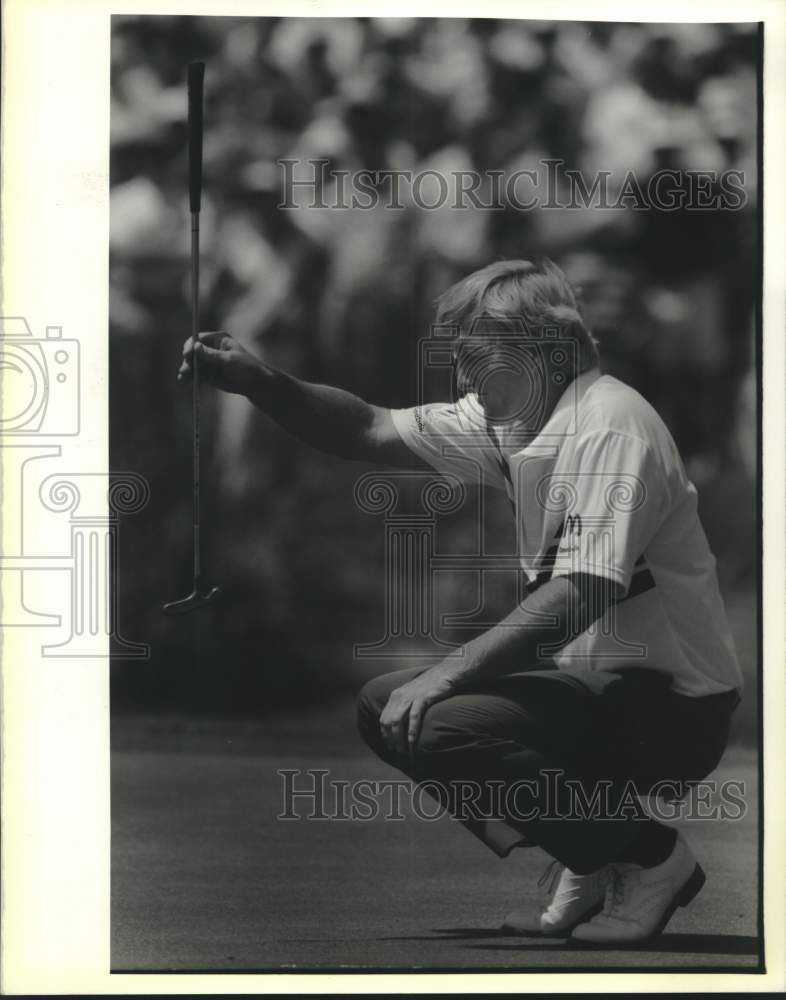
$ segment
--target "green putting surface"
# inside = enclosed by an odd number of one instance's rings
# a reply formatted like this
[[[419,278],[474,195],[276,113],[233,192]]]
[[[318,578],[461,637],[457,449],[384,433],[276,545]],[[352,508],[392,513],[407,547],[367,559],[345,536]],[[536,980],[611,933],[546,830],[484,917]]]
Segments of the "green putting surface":
[[[642,949],[590,950],[555,940],[514,938],[498,930],[506,913],[537,892],[537,880],[547,859],[539,849],[515,851],[506,861],[496,857],[448,817],[429,822],[416,818],[404,803],[402,820],[281,820],[283,785],[278,769],[328,768],[331,780],[394,779],[397,773],[372,758],[352,735],[350,714],[276,721],[272,725],[115,722],[112,767],[112,971],[238,971],[356,969],[414,970],[681,969],[755,969],[759,964],[757,931],[758,815],[756,757],[750,749],[731,748],[714,778],[745,781],[747,813],[741,820],[682,819],[679,823],[707,872],[707,885],[688,908],[678,910],[661,937]],[[334,811],[334,797],[327,796],[325,810]]]

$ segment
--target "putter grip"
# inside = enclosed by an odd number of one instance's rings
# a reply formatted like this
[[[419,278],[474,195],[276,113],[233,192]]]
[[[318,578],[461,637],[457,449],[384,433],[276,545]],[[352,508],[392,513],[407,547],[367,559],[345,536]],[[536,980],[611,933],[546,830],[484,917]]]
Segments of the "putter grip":
[[[191,62],[188,67],[188,118],[189,140],[189,193],[191,213],[198,213],[200,209],[202,180],[203,103],[203,87],[205,66],[204,62]]]

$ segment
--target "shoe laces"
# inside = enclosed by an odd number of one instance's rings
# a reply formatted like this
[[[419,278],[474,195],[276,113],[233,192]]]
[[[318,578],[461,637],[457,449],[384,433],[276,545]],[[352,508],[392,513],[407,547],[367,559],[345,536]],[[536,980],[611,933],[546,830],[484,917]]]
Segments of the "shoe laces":
[[[624,904],[627,885],[627,872],[611,867],[606,888],[605,910],[608,914],[613,913],[616,909]]]
[[[542,888],[545,887],[545,894],[548,898],[553,894],[556,884],[562,873],[564,867],[558,860],[554,859],[548,865],[538,880],[538,886]]]

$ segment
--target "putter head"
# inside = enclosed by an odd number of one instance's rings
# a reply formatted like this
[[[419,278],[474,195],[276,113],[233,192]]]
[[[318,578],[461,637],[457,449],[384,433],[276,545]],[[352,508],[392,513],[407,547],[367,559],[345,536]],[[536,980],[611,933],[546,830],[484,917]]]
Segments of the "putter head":
[[[162,608],[163,613],[171,616],[182,615],[197,610],[214,602],[221,594],[219,587],[214,587],[202,594],[197,587],[186,597],[180,600],[167,603]]]

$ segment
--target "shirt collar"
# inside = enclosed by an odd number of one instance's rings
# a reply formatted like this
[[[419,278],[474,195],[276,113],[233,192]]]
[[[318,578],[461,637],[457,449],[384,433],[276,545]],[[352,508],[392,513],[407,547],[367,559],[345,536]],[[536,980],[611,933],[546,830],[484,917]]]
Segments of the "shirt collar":
[[[552,422],[557,423],[561,422],[562,414],[570,408],[577,406],[590,387],[600,378],[601,374],[599,367],[595,366],[579,375],[568,385],[558,401],[552,413],[540,433],[548,433],[548,429]]]
[[[550,444],[550,438],[564,436],[566,432],[565,423],[570,417],[571,411],[575,411],[588,390],[601,376],[600,368],[596,366],[580,374],[568,385],[558,400],[552,412],[544,425],[538,433],[525,439],[513,427],[509,432],[504,429],[499,434],[500,444],[507,455],[522,452],[536,443]]]

